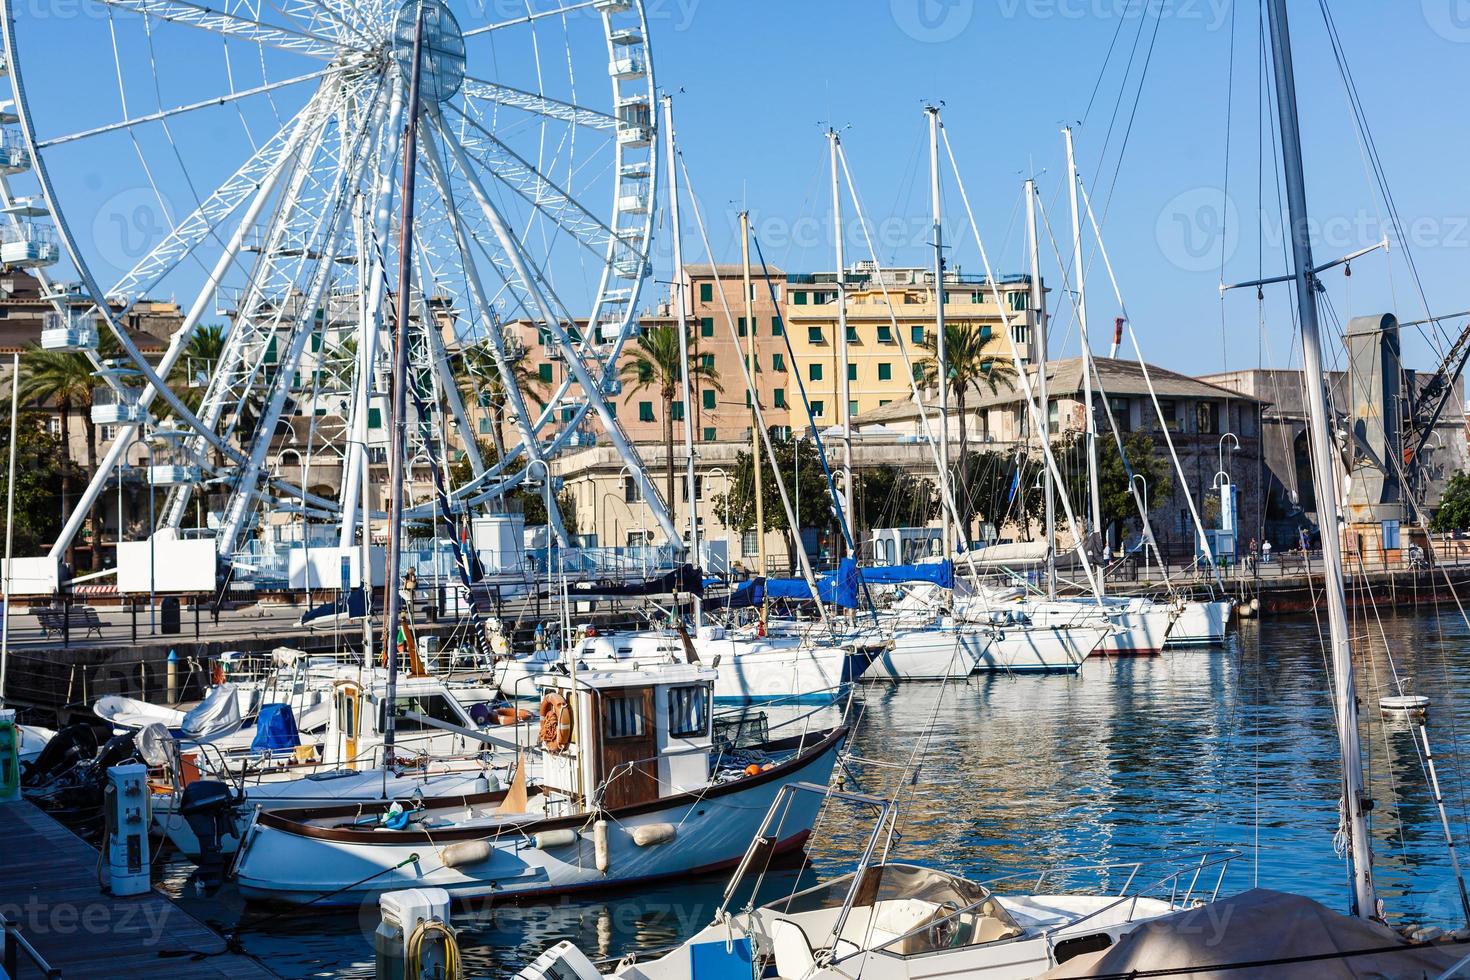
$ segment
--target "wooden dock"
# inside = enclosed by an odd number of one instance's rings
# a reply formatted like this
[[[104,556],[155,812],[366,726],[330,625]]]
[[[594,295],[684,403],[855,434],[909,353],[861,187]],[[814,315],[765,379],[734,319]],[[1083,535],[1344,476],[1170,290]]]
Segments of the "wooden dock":
[[[0,849],[0,912],[63,978],[167,978],[171,980],[216,980],[227,977],[239,980],[273,980],[277,976],[249,956],[226,951],[225,940],[158,891],[130,898],[113,898],[98,887],[98,852],[28,801],[0,803],[4,842]],[[17,980],[42,976],[21,953]]]

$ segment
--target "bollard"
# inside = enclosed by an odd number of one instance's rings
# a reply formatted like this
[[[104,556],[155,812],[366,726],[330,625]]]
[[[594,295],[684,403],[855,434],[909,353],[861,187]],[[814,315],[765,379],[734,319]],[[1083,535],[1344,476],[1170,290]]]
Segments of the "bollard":
[[[166,673],[167,696],[169,704],[177,704],[179,700],[178,691],[178,656],[176,650],[171,649],[168,655]]]
[[[0,803],[20,799],[19,756],[20,731],[15,721],[15,711],[11,709],[0,709]]]

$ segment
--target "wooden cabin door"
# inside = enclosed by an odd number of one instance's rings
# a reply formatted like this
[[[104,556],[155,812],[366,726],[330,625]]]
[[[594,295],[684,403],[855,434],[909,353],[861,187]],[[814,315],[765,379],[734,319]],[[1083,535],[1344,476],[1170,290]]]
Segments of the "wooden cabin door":
[[[604,784],[603,805],[609,810],[656,800],[659,796],[656,721],[652,688],[609,689],[599,696],[599,729],[601,745],[601,773]]]

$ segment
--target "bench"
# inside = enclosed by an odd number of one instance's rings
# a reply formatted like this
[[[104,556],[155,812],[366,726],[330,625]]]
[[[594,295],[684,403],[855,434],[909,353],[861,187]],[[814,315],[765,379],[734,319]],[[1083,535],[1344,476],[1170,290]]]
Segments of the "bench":
[[[101,639],[103,624],[94,608],[87,606],[73,606],[68,617],[65,609],[56,607],[44,607],[34,608],[29,611],[36,616],[44,635],[62,637],[68,628],[72,632],[81,631],[84,637],[94,633]]]

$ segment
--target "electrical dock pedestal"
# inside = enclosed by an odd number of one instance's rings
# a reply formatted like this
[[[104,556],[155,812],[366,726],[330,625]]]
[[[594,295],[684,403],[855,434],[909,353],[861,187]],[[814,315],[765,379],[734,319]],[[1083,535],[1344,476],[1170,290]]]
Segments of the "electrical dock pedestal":
[[[238,980],[272,980],[277,976],[251,957],[230,951],[221,937],[161,893],[150,889],[124,898],[106,893],[99,883],[99,852],[26,800],[0,802],[0,820],[5,828],[5,844],[0,849],[0,914],[6,922],[7,965],[13,950],[20,977],[58,976],[68,978],[203,980],[229,977]],[[42,969],[24,947],[26,943],[46,967]]]

